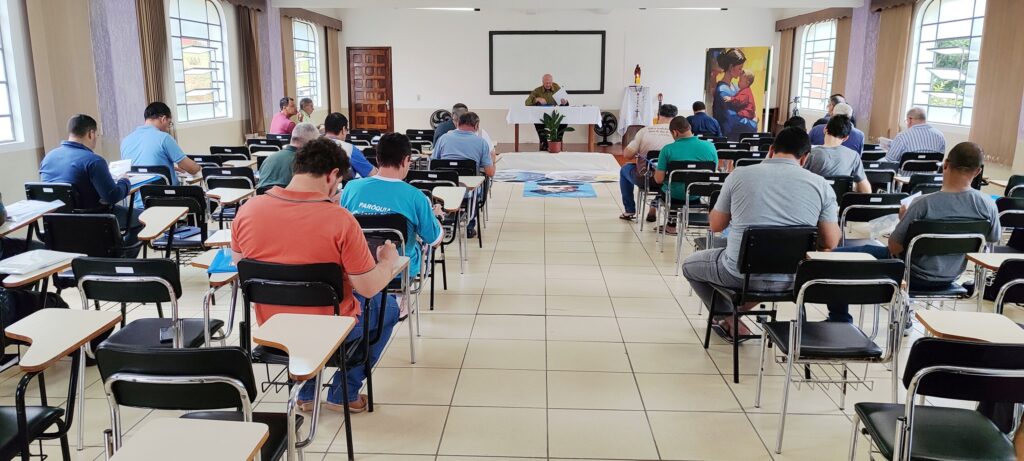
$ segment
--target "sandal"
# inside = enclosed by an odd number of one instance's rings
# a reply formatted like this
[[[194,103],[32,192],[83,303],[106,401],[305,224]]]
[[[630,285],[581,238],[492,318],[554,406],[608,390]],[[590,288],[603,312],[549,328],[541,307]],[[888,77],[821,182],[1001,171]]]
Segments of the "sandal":
[[[749,337],[744,337],[739,339],[735,339],[730,330],[726,328],[724,321],[723,321],[712,324],[712,330],[719,336],[727,342],[731,344],[735,342],[740,343],[746,342],[748,340],[753,338]]]
[[[635,214],[624,213],[619,216],[619,219],[627,221],[631,221],[636,220],[636,214]]]

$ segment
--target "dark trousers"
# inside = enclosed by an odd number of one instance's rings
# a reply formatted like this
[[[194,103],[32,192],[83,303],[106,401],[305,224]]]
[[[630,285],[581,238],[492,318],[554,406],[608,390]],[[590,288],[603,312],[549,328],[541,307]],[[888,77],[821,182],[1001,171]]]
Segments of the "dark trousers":
[[[125,246],[133,245],[138,242],[137,235],[144,226],[140,223],[139,218],[141,212],[138,208],[133,209],[130,216],[126,207],[119,205],[115,205],[110,208],[110,213],[114,215],[118,223],[119,227],[124,233],[123,239]],[[134,254],[125,255],[129,258],[133,258],[138,255],[139,249],[134,251]]]
[[[537,132],[540,144],[540,150],[547,150],[547,146],[548,142],[545,128],[543,124],[534,124],[535,128]],[[560,125],[563,130],[567,125]]]

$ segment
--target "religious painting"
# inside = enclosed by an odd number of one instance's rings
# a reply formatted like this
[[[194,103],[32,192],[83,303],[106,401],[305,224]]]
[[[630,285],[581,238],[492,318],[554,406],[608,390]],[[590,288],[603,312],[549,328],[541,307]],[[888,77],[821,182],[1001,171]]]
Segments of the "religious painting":
[[[591,198],[596,197],[596,193],[592,185],[588,183],[572,181],[554,180],[546,179],[548,180],[532,181],[526,182],[524,186],[524,197],[531,197],[542,198],[546,197],[559,198]]]
[[[739,140],[741,134],[766,131],[769,99],[768,91],[770,77],[771,47],[737,47],[735,48],[711,48],[706,51],[705,100],[710,115],[718,121],[725,136],[732,140]]]

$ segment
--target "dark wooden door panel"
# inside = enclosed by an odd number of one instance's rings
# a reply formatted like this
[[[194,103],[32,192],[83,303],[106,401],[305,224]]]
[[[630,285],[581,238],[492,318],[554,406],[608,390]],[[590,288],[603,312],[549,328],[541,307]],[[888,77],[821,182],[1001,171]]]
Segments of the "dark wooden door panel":
[[[350,117],[352,128],[363,129],[373,129],[383,131],[394,131],[392,78],[391,71],[391,51],[389,47],[348,47],[347,51],[348,57],[348,74]]]

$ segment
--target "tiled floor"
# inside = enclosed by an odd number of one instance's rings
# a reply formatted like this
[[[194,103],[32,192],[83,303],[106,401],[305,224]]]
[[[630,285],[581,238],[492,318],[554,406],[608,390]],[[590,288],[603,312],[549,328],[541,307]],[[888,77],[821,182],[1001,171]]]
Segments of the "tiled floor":
[[[483,249],[471,242],[466,273],[461,276],[454,256],[450,262],[448,291],[438,291],[435,311],[423,311],[420,337],[415,338],[420,360],[410,365],[407,325],[401,323],[375,374],[376,412],[354,415],[355,446],[359,460],[487,461],[536,459],[805,460],[844,460],[850,437],[852,402],[886,399],[890,381],[884,367],[872,367],[876,388],[852,390],[845,411],[839,409],[837,390],[805,387],[793,390],[783,455],[773,454],[783,381],[781,368],[773,365],[768,371],[761,409],[752,405],[760,345],[755,340],[741,346],[742,381],[731,383],[731,348],[715,337],[709,350],[701,347],[706,319],[684,280],[673,275],[674,242],[660,252],[652,232],[616,218],[621,211],[616,184],[596,184],[597,199],[522,198],[522,184],[498,184],[494,189]],[[107,406],[95,368],[88,369],[86,451],[76,453],[76,459],[101,459],[101,431],[109,426]],[[306,460],[343,460],[346,449],[340,414],[324,412],[315,443],[306,450]],[[185,315],[198,316],[206,274],[190,268],[183,270],[187,292],[181,308]],[[127,409],[122,412],[129,437],[140,421],[170,414]],[[0,399],[11,405],[19,373],[11,370],[0,376]],[[66,395],[66,362],[47,379],[51,396]],[[284,393],[261,394],[257,409],[283,409]],[[222,293],[214,315],[224,318],[228,296]],[[77,307],[77,294],[72,290],[65,297]],[[781,317],[790,318],[792,306],[783,306]],[[129,317],[154,314],[145,307]],[[822,318],[822,310],[812,310],[813,317]]]

